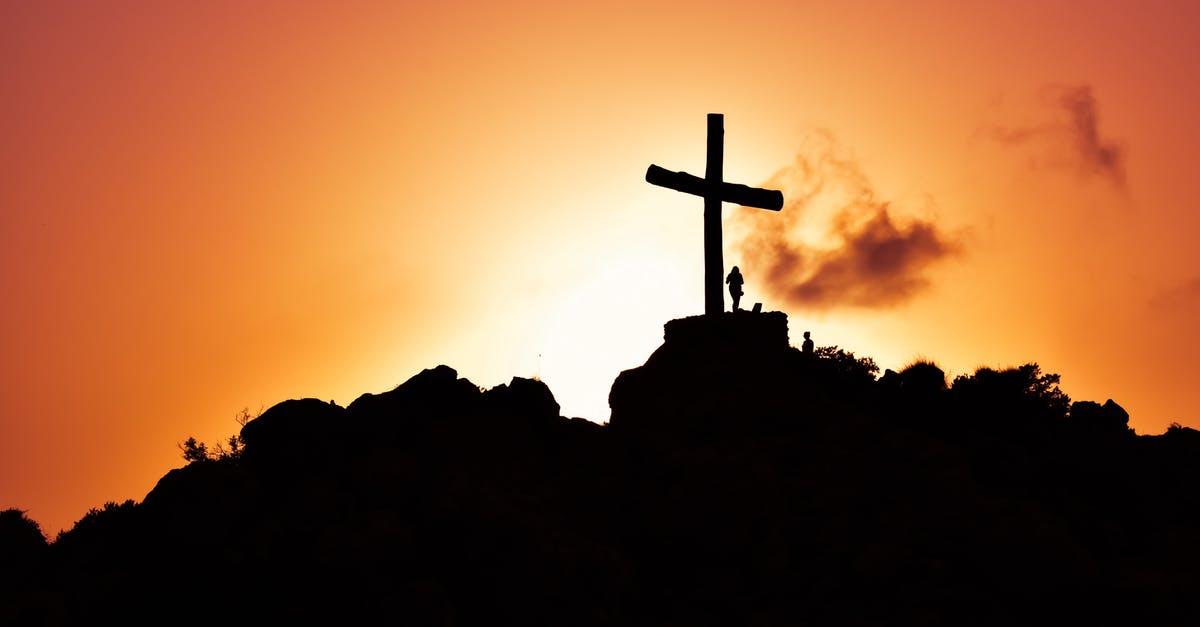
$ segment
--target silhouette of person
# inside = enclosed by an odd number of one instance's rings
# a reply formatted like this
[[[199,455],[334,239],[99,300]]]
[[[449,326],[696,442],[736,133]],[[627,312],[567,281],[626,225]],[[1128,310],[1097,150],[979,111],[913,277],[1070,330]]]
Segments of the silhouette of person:
[[[739,309],[739,302],[743,293],[742,288],[744,281],[743,277],[738,267],[734,266],[724,281],[729,285],[729,291],[733,302],[732,309],[735,311]]]
[[[802,345],[802,350],[803,354],[808,355],[812,355],[814,351],[814,343],[810,336],[810,332],[808,331],[803,332],[804,341]]]

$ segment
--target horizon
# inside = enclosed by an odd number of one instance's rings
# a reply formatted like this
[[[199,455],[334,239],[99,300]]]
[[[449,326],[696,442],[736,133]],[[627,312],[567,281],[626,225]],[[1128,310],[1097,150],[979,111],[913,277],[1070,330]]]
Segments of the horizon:
[[[1192,239],[1200,206],[1183,184],[1200,153],[1200,132],[1186,122],[1200,87],[1176,80],[1200,59],[1195,6],[1098,4],[1082,16],[1072,8],[1029,1],[985,8],[938,2],[797,7],[772,1],[741,7],[663,1],[620,10],[601,3],[457,3],[442,6],[163,4],[117,7],[65,2],[0,7],[0,75],[11,97],[1,104],[3,205],[5,392],[0,410],[0,506],[27,510],[51,537],[106,501],[140,500],[165,471],[183,465],[176,445],[191,436],[211,443],[237,431],[236,415],[302,396],[348,403],[361,394],[388,391],[418,372],[444,363],[487,389],[519,376],[546,381],[566,415],[606,421],[608,390],[619,371],[639,366],[661,342],[664,322],[703,312],[701,201],[645,183],[647,165],[703,174],[706,113],[725,114],[725,181],[784,189],[783,213],[725,207],[725,270],[737,264],[746,278],[743,306],[788,313],[791,344],[807,329],[821,346],[838,346],[893,370],[927,358],[953,376],[1036,361],[1074,400],[1116,401],[1139,434],[1163,433],[1171,422],[1200,427],[1189,385],[1196,379],[1200,274]],[[852,252],[893,250],[903,249],[880,269]]]

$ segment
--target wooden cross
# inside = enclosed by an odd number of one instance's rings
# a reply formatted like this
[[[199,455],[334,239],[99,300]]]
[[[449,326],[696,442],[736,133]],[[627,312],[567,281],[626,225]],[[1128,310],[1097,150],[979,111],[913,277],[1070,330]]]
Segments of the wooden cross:
[[[707,152],[706,173],[703,179],[684,172],[673,172],[652,164],[646,172],[646,182],[704,198],[704,257],[705,315],[716,316],[724,311],[723,280],[723,257],[721,216],[722,202],[728,202],[775,211],[782,210],[783,196],[781,191],[755,188],[723,181],[723,114],[710,113],[707,117]]]

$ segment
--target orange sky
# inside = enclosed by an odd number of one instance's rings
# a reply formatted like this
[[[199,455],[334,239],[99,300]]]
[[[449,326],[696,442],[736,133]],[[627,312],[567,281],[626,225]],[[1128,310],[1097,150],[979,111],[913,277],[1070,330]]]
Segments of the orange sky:
[[[0,2],[0,208],[3,368],[0,401],[0,507],[21,507],[53,534],[107,500],[141,499],[163,473],[184,463],[175,444],[192,435],[213,442],[236,431],[235,414],[306,395],[348,403],[359,394],[387,390],[424,368],[446,363],[483,387],[540,374],[569,414],[605,421],[607,388],[619,370],[639,365],[658,344],[663,321],[702,311],[701,202],[642,181],[649,163],[703,174],[705,113],[725,113],[727,179],[759,185],[812,150],[814,136],[848,163],[899,224],[932,223],[959,251],[919,269],[928,287],[887,305],[792,302],[764,283],[764,269],[745,265],[747,300],[789,312],[793,341],[803,330],[895,369],[920,356],[936,360],[950,375],[1037,361],[1077,400],[1117,400],[1140,433],[1161,433],[1171,421],[1200,427],[1194,400],[1200,300],[1199,206],[1190,183],[1200,157],[1200,128],[1191,117],[1200,94],[1200,5],[1185,2],[915,2],[488,2]],[[827,198],[801,208],[810,246],[837,250],[827,228],[837,209]],[[1091,94],[1090,119],[1062,104],[1071,89]],[[729,237],[726,265],[744,264],[736,237]]]

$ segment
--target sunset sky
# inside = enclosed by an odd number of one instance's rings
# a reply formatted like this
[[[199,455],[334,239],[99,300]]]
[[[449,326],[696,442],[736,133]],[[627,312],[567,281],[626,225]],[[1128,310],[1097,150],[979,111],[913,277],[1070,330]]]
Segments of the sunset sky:
[[[3,369],[0,383],[0,508],[23,508],[52,536],[104,501],[140,500],[166,471],[184,464],[176,444],[192,435],[211,443],[238,431],[235,415],[301,396],[348,403],[362,393],[386,391],[423,369],[445,363],[484,388],[533,375],[547,381],[566,415],[606,421],[608,390],[618,371],[640,365],[661,340],[663,322],[703,311],[701,200],[645,183],[648,164],[704,175],[705,114],[725,113],[726,180],[782,188],[789,203],[781,214],[726,205],[726,262],[746,275],[744,304],[788,312],[792,342],[809,329],[818,345],[837,345],[896,370],[918,358],[934,359],[950,376],[1037,361],[1074,400],[1117,401],[1139,433],[1162,433],[1172,421],[1199,428],[1200,208],[1193,171],[1200,167],[1200,2],[703,2],[502,2],[73,2],[0,0],[0,217]]]

